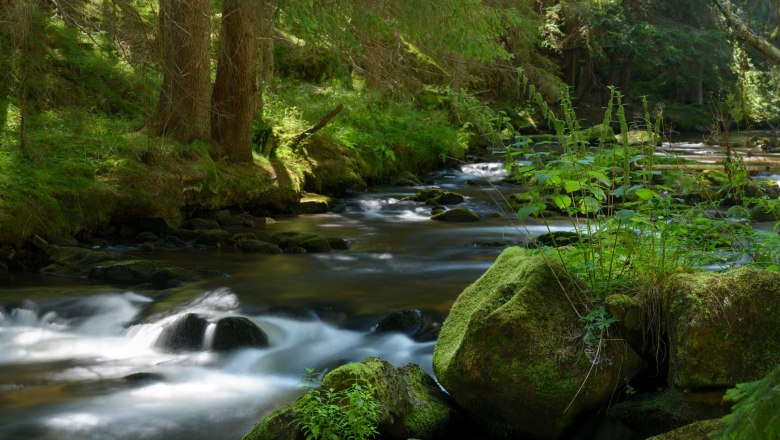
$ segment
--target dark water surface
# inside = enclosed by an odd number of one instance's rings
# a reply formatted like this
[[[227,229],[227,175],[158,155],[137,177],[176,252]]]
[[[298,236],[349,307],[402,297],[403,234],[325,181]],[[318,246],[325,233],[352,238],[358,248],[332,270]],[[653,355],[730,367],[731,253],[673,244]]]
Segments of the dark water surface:
[[[433,342],[417,342],[402,334],[375,335],[370,328],[385,314],[407,308],[419,308],[435,319],[443,317],[460,291],[488,268],[503,247],[547,231],[543,225],[512,226],[512,214],[501,211],[503,192],[511,189],[500,185],[504,171],[500,163],[485,163],[443,171],[430,176],[430,186],[459,191],[467,197],[465,206],[494,217],[478,223],[452,224],[430,221],[430,206],[401,199],[419,188],[378,188],[343,199],[332,213],[285,218],[261,228],[266,231],[310,231],[349,240],[350,250],[320,254],[267,256],[196,250],[174,253],[138,253],[131,248],[122,251],[184,267],[223,271],[231,276],[188,285],[162,294],[36,276],[26,277],[0,291],[0,356],[0,438],[83,439],[186,439],[240,438],[261,416],[295,398],[301,391],[300,377],[305,368],[323,369],[377,355],[398,366],[414,361],[430,372]],[[181,354],[164,353],[154,345],[164,326],[188,311],[199,313],[213,320],[232,315],[246,316],[268,333],[272,347],[220,354],[209,351]],[[121,378],[137,373],[148,373],[146,380],[128,381]],[[554,228],[569,229],[564,221]]]

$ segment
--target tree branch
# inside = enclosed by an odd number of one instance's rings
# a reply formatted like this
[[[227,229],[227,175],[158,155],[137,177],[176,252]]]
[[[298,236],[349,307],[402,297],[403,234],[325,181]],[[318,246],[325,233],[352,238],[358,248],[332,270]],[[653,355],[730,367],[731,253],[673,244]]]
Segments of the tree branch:
[[[291,148],[293,149],[304,140],[316,132],[323,128],[334,118],[342,111],[344,107],[343,104],[340,104],[324,116],[319,122],[312,126],[308,128],[299,134],[294,137],[291,144]]]
[[[725,18],[727,23],[737,37],[757,49],[769,62],[780,65],[780,49],[754,32],[749,27],[737,14],[732,11],[730,0],[713,0],[716,6]]]

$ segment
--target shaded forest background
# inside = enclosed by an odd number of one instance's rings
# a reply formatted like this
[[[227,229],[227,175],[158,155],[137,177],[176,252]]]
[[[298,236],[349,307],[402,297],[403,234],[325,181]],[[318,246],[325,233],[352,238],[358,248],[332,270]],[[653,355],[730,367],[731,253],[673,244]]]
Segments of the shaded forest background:
[[[150,181],[148,165],[171,172],[172,153],[182,182],[188,181],[180,161],[200,162],[198,172],[217,177],[225,163],[253,163],[286,171],[291,188],[333,192],[389,178],[401,172],[433,168],[448,158],[460,158],[470,148],[506,145],[517,131],[531,133],[550,129],[527,101],[528,84],[554,106],[567,90],[586,126],[601,120],[612,86],[618,87],[629,110],[639,114],[646,98],[652,111],[664,114],[664,133],[689,132],[713,133],[726,126],[774,129],[780,122],[780,41],[778,0],[628,0],[521,1],[499,0],[247,0],[11,0],[0,3],[0,215],[4,242],[41,231],[80,230],[117,214],[116,204],[96,213],[84,198],[107,199],[128,196],[127,182]],[[151,206],[147,209],[125,209],[122,214],[166,217],[166,207]],[[127,205],[157,196],[146,188],[134,188]],[[337,118],[310,137],[312,127],[326,115]],[[349,162],[346,167],[321,167],[328,162]]]

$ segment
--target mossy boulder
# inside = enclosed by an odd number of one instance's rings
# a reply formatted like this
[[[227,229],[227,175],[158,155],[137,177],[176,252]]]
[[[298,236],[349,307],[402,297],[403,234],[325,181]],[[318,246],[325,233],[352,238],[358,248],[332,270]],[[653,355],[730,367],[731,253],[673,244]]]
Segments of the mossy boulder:
[[[126,257],[118,253],[97,251],[89,249],[77,247],[62,247],[53,245],[45,246],[44,251],[48,258],[49,264],[41,270],[41,273],[49,275],[69,277],[82,277],[87,276],[94,265],[105,262],[120,260]]]
[[[575,232],[567,231],[553,231],[541,235],[535,238],[534,241],[537,245],[553,247],[560,247],[575,244],[581,241],[581,235]]]
[[[617,141],[614,131],[610,125],[599,124],[589,128],[583,131],[583,136],[592,144],[596,145],[603,139],[605,143],[612,144],[616,143]]]
[[[89,279],[126,284],[137,284],[146,283],[150,281],[154,275],[160,271],[160,266],[152,261],[144,260],[124,260],[120,261],[110,261],[92,266],[87,276]]]
[[[663,300],[663,307],[669,339],[670,357],[669,381],[674,385],[683,388],[712,387],[731,387],[739,383],[760,379],[780,362],[780,273],[750,268],[740,268],[735,270],[719,273],[710,272],[674,275],[667,284]]]
[[[334,198],[327,196],[311,193],[305,193],[301,198],[299,204],[294,210],[296,212],[300,214],[309,214],[324,213],[328,212],[335,202]]]
[[[400,186],[419,186],[423,184],[422,180],[416,175],[408,171],[405,171],[400,173],[392,179],[393,185]]]
[[[706,440],[711,438],[710,435],[715,432],[723,428],[726,425],[719,419],[711,419],[696,422],[668,432],[651,437],[647,440]]]
[[[328,252],[332,250],[328,239],[319,234],[303,232],[282,232],[273,235],[274,240],[278,242],[280,247],[286,251],[295,248],[301,248],[310,253],[321,252]]]
[[[729,406],[723,403],[724,390],[703,392],[685,393],[673,388],[662,391],[634,395],[630,400],[611,406],[607,413],[609,418],[620,421],[624,425],[643,436],[650,436],[667,432],[698,421],[722,417],[729,413]]]
[[[407,198],[410,200],[421,202],[431,205],[456,205],[464,202],[465,198],[459,194],[454,192],[437,189],[425,189],[419,191],[414,195]]]
[[[456,208],[437,213],[431,217],[432,220],[448,222],[477,222],[481,220],[479,216],[473,211],[467,208]]]
[[[434,351],[433,368],[440,382],[459,404],[496,433],[518,433],[540,438],[557,438],[570,426],[577,416],[607,401],[617,385],[637,373],[642,366],[638,355],[622,341],[584,341],[584,324],[573,308],[582,306],[570,302],[579,286],[573,283],[557,260],[517,247],[512,247],[503,251],[491,268],[457,298],[442,328]],[[591,356],[597,349],[599,358]]]
[[[647,130],[630,130],[627,134],[626,142],[631,146],[648,145],[657,145],[659,141],[658,137],[651,131]],[[623,143],[626,135],[622,134],[617,134],[615,136],[617,143]]]
[[[378,427],[379,438],[404,440],[412,438],[429,439],[442,434],[455,419],[456,411],[451,400],[447,395],[443,393],[434,380],[415,364],[409,364],[401,368],[397,368],[378,358],[368,358],[361,362],[338,367],[326,375],[321,386],[339,391],[349,388],[359,377],[373,386],[372,395],[380,405],[380,415]],[[266,416],[243,440],[303,440],[304,436],[297,426],[301,399]]]

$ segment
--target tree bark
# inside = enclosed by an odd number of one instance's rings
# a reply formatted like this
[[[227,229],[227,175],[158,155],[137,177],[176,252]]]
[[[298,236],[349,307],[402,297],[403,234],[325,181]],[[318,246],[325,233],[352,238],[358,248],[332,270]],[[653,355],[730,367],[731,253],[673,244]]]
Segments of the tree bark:
[[[279,0],[269,0],[261,7],[258,19],[258,38],[257,79],[258,95],[256,111],[261,114],[263,109],[263,95],[266,88],[272,85],[274,69],[274,19],[279,2]]]
[[[780,49],[767,40],[755,33],[750,28],[737,14],[733,12],[730,0],[713,0],[716,6],[724,17],[729,26],[737,37],[753,47],[757,50],[770,62],[774,64],[780,64]]]
[[[190,142],[197,139],[208,139],[209,132],[210,62],[210,0],[160,0],[159,24],[163,50],[163,66],[164,78],[156,111],[150,126],[151,131],[157,135],[165,135],[182,142]]]
[[[252,162],[251,128],[254,115],[258,104],[257,76],[258,38],[258,26],[257,22],[263,8],[267,7],[269,2],[265,0],[223,0],[223,7],[221,37],[216,78],[212,98],[212,138],[224,151],[230,162]]]

